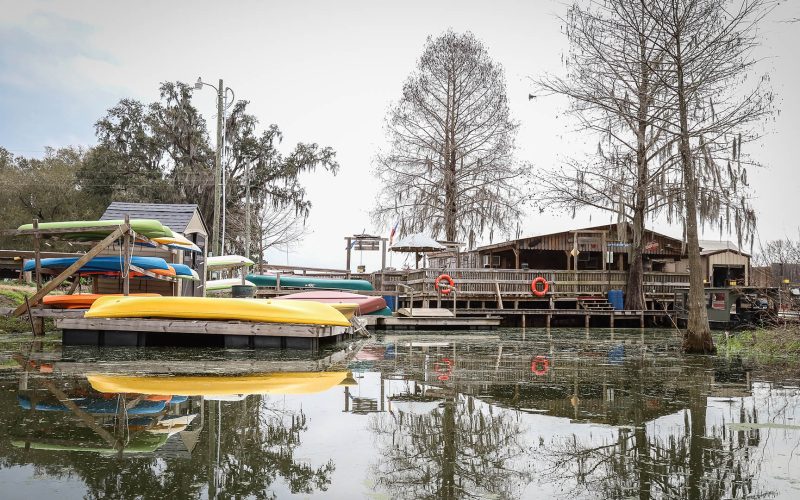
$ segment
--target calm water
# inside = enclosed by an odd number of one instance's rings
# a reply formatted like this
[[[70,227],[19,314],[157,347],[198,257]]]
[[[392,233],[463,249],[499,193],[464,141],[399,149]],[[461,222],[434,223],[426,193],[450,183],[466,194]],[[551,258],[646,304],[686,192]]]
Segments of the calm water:
[[[55,339],[33,344],[0,337],[0,497],[5,498],[432,498],[800,498],[800,370],[764,368],[734,357],[681,357],[671,332],[580,331],[528,329],[484,334],[388,334],[314,355],[295,351],[240,351],[172,349],[63,349]]]

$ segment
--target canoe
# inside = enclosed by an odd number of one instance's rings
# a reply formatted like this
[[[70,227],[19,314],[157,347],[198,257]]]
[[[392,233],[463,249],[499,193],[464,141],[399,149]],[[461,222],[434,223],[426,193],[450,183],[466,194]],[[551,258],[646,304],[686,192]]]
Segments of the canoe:
[[[243,265],[248,267],[254,264],[252,260],[243,256],[235,255],[223,255],[221,256],[211,256],[206,259],[206,268],[210,270],[215,269],[235,267]]]
[[[280,275],[280,281],[281,287],[292,288],[307,288],[339,290],[356,290],[371,291],[375,289],[370,282],[365,280],[358,280],[319,278],[289,275]],[[260,287],[276,287],[277,283],[277,275],[260,275],[250,274],[246,278]]]
[[[97,299],[107,295],[99,294],[75,294],[73,295],[50,295],[43,297],[42,302],[47,306],[54,308],[79,309],[88,309]],[[161,295],[156,293],[140,293],[138,294],[131,294],[131,296],[147,296],[156,297]],[[116,296],[121,296],[121,294],[112,294]]]
[[[91,374],[86,377],[93,389],[103,392],[146,394],[179,394],[189,396],[215,396],[261,394],[308,394],[324,392],[336,386],[347,378],[347,372],[277,372],[273,373],[230,376],[127,376]]]
[[[105,256],[101,257],[95,257],[81,267],[79,271],[82,273],[87,272],[120,271],[122,267],[122,259],[118,256]],[[158,269],[167,271],[169,268],[166,262],[163,258],[155,257],[133,256],[131,260],[131,264],[141,268],[151,270]],[[49,258],[41,259],[41,267],[44,269],[64,269],[75,263],[80,257],[70,257],[66,258]],[[35,268],[35,261],[32,259],[25,261],[24,268],[25,271],[33,271]]]
[[[228,279],[207,280],[205,287],[206,291],[217,291],[229,289],[234,285],[241,285],[242,283],[241,278],[226,278]],[[251,282],[246,280],[244,284],[246,285],[255,287],[256,285]]]
[[[369,296],[346,292],[332,291],[325,291],[316,291],[302,292],[276,297],[276,300],[307,300],[331,304],[344,303],[354,303],[359,305],[359,309],[358,313],[363,315],[372,313],[388,307],[384,298],[380,296]]]
[[[82,240],[86,241],[103,238],[112,232],[125,221],[119,220],[87,221],[76,221],[44,222],[38,224],[38,228],[42,230],[55,229],[73,229],[87,227],[101,227],[103,228],[90,232],[60,233],[59,237],[76,240]],[[153,219],[132,219],[129,221],[133,230],[149,238],[166,237],[172,237],[173,233],[168,227],[163,225],[160,221]],[[33,224],[25,224],[18,227],[18,230],[33,230]]]
[[[85,318],[170,318],[243,321],[271,323],[338,326],[350,327],[350,323],[340,312],[328,305],[314,302],[261,300],[255,299],[195,297],[132,297],[106,296],[96,300],[85,314]]]

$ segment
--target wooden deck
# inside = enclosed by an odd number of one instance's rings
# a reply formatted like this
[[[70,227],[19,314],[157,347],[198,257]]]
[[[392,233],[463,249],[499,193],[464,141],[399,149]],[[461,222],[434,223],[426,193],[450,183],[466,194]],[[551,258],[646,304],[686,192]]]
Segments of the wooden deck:
[[[488,317],[470,317],[466,316],[458,317],[403,317],[399,316],[395,317],[381,316],[363,316],[367,321],[367,327],[376,330],[491,330],[497,328],[502,323],[502,318],[494,316]]]

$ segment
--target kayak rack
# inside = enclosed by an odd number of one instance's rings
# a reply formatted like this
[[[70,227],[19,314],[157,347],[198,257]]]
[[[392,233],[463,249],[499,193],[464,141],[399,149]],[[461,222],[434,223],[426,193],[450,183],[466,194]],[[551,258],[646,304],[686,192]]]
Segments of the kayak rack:
[[[173,251],[166,246],[160,244],[141,234],[137,234],[130,225],[130,217],[126,214],[122,223],[109,234],[95,243],[93,247],[46,284],[42,285],[41,250],[41,239],[45,238],[58,240],[62,234],[87,233],[106,231],[112,228],[107,225],[89,225],[81,227],[43,229],[39,228],[39,219],[33,219],[32,229],[2,231],[2,235],[13,236],[31,236],[33,240],[33,250],[35,265],[34,272],[37,292],[25,302],[21,304],[9,314],[13,317],[17,317],[27,312],[31,321],[34,336],[44,335],[44,324],[42,316],[35,316],[30,313],[30,309],[40,303],[44,296],[54,290],[66,280],[71,277],[85,264],[119,240],[123,239],[122,250],[125,260],[122,273],[123,289],[123,295],[130,295],[130,271],[138,272],[145,276],[158,280],[175,281],[175,278],[162,276],[130,264],[128,257],[133,255],[134,242],[139,241],[144,242],[153,247]],[[73,279],[73,283],[67,294],[72,294],[77,287],[79,279]]]

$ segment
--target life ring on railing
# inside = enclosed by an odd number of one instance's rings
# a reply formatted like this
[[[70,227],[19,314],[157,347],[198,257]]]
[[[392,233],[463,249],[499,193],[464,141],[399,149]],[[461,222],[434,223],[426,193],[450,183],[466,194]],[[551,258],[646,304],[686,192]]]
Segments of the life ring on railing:
[[[448,295],[451,291],[455,284],[454,280],[447,274],[443,274],[435,279],[434,286],[436,291],[443,295]],[[448,282],[447,286],[441,286],[440,284],[443,280]]]
[[[438,374],[437,379],[440,381],[448,381],[452,372],[452,361],[448,358],[442,358],[441,361],[434,363],[434,371]]]
[[[541,276],[537,276],[531,283],[530,287],[533,294],[538,297],[542,297],[546,295],[549,290],[549,284],[547,280]],[[537,286],[538,283],[544,284],[542,290],[539,290]]]
[[[537,356],[532,359],[530,367],[532,373],[538,376],[542,376],[546,374],[549,370],[549,360],[544,356]]]

